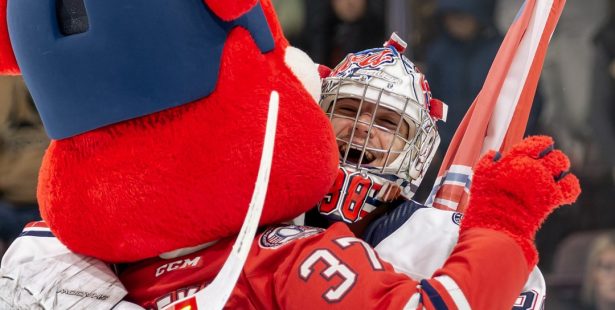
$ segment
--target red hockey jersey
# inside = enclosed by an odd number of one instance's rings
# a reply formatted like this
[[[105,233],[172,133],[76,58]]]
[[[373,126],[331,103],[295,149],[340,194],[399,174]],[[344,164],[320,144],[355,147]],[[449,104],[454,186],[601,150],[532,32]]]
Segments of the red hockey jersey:
[[[394,271],[390,264],[380,260],[374,250],[362,240],[355,238],[344,224],[338,223],[326,230],[300,226],[281,226],[269,228],[257,236],[238,282],[227,304],[228,309],[313,309],[326,308],[349,309],[413,309],[417,308],[440,309],[510,309],[526,279],[529,272],[521,252],[512,239],[500,233],[485,229],[474,229],[467,232],[460,239],[458,250],[454,252],[443,268],[437,271],[432,279],[417,281]],[[211,246],[191,254],[171,259],[156,258],[125,266],[119,271],[119,278],[128,291],[127,299],[149,309],[161,309],[175,301],[185,299],[204,287],[212,281],[222,266],[233,244],[234,239],[224,239]],[[497,266],[507,266],[504,271]]]

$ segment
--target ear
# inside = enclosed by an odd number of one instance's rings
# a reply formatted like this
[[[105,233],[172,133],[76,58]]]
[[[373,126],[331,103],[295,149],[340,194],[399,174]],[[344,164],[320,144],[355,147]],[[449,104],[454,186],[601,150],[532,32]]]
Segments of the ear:
[[[261,7],[265,15],[274,39],[276,46],[280,46],[283,50],[288,46],[288,42],[284,36],[273,6],[270,0],[203,0],[206,5],[222,20],[228,21],[236,19],[250,10],[256,5],[260,4]],[[1,1],[7,1],[5,0],[0,0]]]
[[[221,19],[227,21],[233,20],[237,18],[251,9],[259,0],[204,0],[205,4]]]
[[[15,75],[20,74],[20,72],[12,49],[8,32],[7,15],[7,0],[0,0],[0,75]]]

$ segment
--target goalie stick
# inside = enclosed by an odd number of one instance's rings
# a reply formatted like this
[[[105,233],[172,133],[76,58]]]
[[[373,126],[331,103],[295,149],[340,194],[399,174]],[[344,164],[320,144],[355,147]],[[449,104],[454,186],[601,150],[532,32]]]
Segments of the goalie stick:
[[[227,260],[211,284],[193,295],[177,301],[167,306],[163,310],[170,310],[223,309],[235,286],[246,260],[258,227],[267,191],[273,154],[278,113],[279,95],[276,91],[271,91],[264,142],[259,169],[253,194],[244,222]]]

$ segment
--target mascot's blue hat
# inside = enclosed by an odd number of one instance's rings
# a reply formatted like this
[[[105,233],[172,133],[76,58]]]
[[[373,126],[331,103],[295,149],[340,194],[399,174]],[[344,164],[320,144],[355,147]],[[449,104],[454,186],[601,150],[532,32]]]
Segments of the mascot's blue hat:
[[[228,32],[235,26],[241,26],[249,31],[261,52],[266,53],[274,48],[273,38],[259,2],[251,9],[237,19],[226,22],[221,20],[200,0],[169,1],[165,0],[83,0],[86,17],[87,29],[79,33],[66,35],[62,32],[56,6],[62,1],[19,0],[8,3],[8,24],[10,37],[17,60],[49,136],[55,139],[62,139],[108,125],[178,106],[207,96],[214,90],[218,76],[221,56]],[[60,71],[63,78],[55,77]]]

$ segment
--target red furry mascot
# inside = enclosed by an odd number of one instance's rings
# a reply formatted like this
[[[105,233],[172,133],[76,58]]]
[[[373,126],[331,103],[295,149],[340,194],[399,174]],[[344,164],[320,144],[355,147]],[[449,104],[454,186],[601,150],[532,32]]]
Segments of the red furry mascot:
[[[510,308],[536,260],[532,237],[545,216],[557,206],[574,201],[580,192],[577,179],[567,172],[569,163],[561,152],[553,151],[548,138],[532,138],[502,157],[494,153],[485,157],[476,171],[472,197],[456,248],[447,262],[431,279],[411,279],[395,272],[340,222],[327,230],[284,224],[314,206],[326,193],[337,174],[338,150],[328,121],[316,103],[320,88],[316,68],[306,55],[287,44],[269,0],[102,0],[1,0],[0,5],[0,70],[6,74],[23,74],[52,141],[40,170],[38,197],[44,222],[30,224],[5,256],[0,273],[0,307],[16,308],[161,309],[192,309],[208,307],[200,292],[213,281],[226,259],[241,228],[255,186],[263,147],[271,91],[279,93],[279,110],[271,170],[259,231],[225,307],[242,309],[371,308],[379,309],[404,307],[498,309]]]

